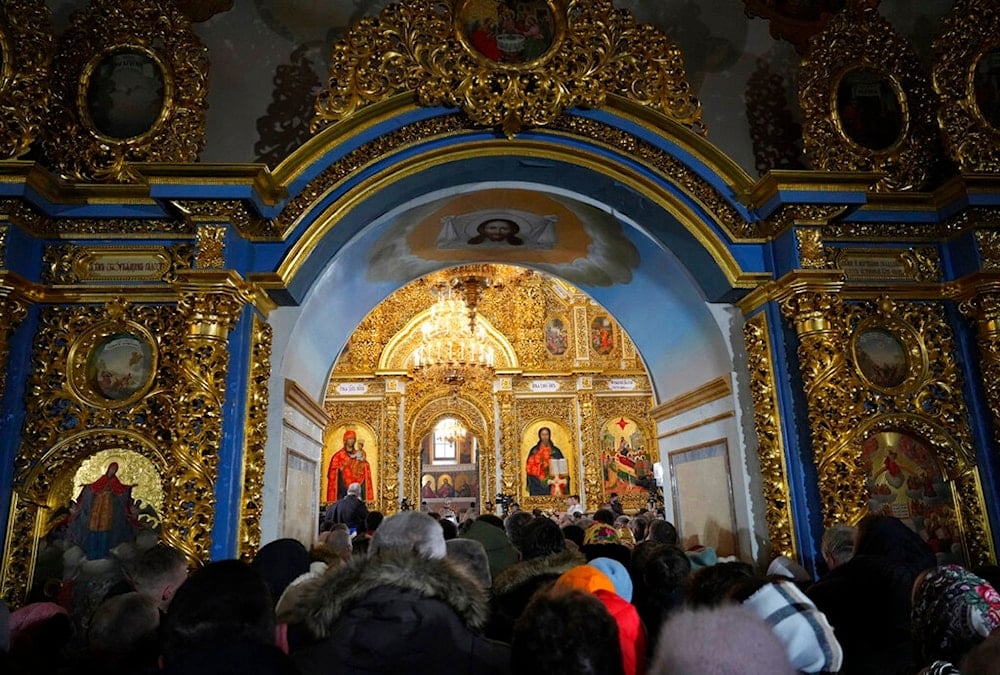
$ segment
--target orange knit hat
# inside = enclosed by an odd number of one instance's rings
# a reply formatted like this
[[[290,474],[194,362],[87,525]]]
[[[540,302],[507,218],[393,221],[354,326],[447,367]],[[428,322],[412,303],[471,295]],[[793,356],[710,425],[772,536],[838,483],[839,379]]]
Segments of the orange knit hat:
[[[565,572],[556,580],[555,587],[565,587],[574,588],[592,593],[598,590],[605,590],[615,594],[615,588],[611,579],[595,567],[588,565],[580,565]]]

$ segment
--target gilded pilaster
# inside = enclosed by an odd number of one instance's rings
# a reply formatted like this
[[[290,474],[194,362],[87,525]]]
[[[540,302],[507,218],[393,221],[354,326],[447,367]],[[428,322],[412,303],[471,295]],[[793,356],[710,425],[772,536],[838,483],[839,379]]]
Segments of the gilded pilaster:
[[[518,454],[518,438],[514,407],[514,395],[512,391],[500,391],[495,394],[500,408],[501,481],[497,491],[509,495],[518,495],[520,482],[519,478],[520,472]]]
[[[806,285],[785,296],[780,302],[781,312],[794,326],[800,342],[798,350],[799,364],[807,402],[807,416],[812,439],[812,450],[817,471],[825,524],[857,521],[867,510],[866,494],[856,486],[865,484],[866,476],[863,468],[843,451],[852,439],[843,433],[844,420],[859,420],[863,414],[860,398],[853,395],[851,388],[842,386],[838,379],[845,369],[849,345],[849,340],[841,297],[826,287],[814,288]]]
[[[178,369],[179,379],[175,399],[172,459],[167,475],[167,491],[163,522],[171,524],[163,533],[164,542],[183,551],[191,563],[202,563],[208,559],[214,510],[214,490],[223,432],[223,414],[229,358],[228,337],[250,297],[245,286],[235,273],[220,271],[192,271],[181,274],[177,284],[179,296],[178,308],[185,330],[179,351]]]
[[[383,400],[383,427],[381,436],[379,465],[380,469],[381,495],[380,511],[387,516],[395,513],[398,509],[397,495],[404,495],[413,494],[415,499],[418,493],[400,493],[399,488],[399,428],[401,409],[403,402],[402,392],[396,391],[387,391]]]
[[[597,438],[593,437],[598,427],[595,410],[595,397],[592,391],[578,392],[577,399],[579,410],[581,428],[585,430],[592,430],[591,437],[583,438],[582,456],[583,460],[583,469],[582,474],[586,492],[587,501],[591,508],[603,499],[603,478],[601,470],[600,444]]]
[[[10,348],[9,341],[14,332],[27,315],[28,307],[27,301],[18,295],[13,287],[0,283],[0,367],[2,367],[2,375],[0,375],[0,400],[2,400],[6,385],[7,365]]]
[[[983,386],[990,411],[995,447],[1000,447],[1000,390],[1000,279],[982,284],[977,289],[975,295],[962,301],[959,306],[960,311],[976,325],[977,344],[980,356],[980,367]]]
[[[249,562],[255,555],[260,544],[260,520],[263,503],[263,483],[265,463],[265,449],[267,434],[267,418],[269,402],[269,382],[271,370],[272,327],[255,314],[253,320],[252,341],[248,380],[245,445],[243,455],[243,479],[238,557]]]
[[[775,376],[772,360],[772,343],[765,313],[760,313],[744,325],[744,334],[747,347],[751,394],[754,406],[754,423],[757,435],[757,451],[764,483],[763,492],[766,505],[765,515],[771,549],[769,555],[776,557],[781,554],[795,559],[797,555],[785,453],[779,420],[779,409]]]

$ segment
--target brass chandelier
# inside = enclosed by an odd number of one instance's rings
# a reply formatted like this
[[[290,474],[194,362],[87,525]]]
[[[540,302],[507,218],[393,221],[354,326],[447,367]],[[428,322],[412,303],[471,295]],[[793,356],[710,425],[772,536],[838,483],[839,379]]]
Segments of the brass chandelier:
[[[470,271],[466,271],[435,287],[436,300],[429,309],[428,316],[421,327],[421,340],[412,357],[410,372],[413,377],[428,380],[449,387],[454,395],[467,382],[483,379],[491,379],[495,374],[495,350],[488,342],[486,332],[476,321],[476,311],[482,294],[491,284],[489,277]]]

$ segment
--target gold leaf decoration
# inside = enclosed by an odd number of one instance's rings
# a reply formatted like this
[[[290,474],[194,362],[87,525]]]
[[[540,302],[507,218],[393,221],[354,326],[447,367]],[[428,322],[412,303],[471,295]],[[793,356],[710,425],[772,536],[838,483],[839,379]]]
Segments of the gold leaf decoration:
[[[967,172],[1000,172],[1000,130],[995,111],[991,111],[992,123],[981,109],[976,97],[976,80],[981,60],[1000,50],[1000,12],[994,0],[957,0],[949,14],[943,19],[940,33],[933,43],[934,63],[932,73],[934,90],[939,97],[938,120],[949,155]]]
[[[23,155],[37,136],[47,116],[50,95],[49,76],[53,50],[49,11],[42,0],[4,0],[0,5],[0,35],[2,39],[2,78],[0,82],[0,158],[9,159]]]
[[[491,62],[473,49],[461,35],[464,28],[455,13],[459,0],[447,4],[407,0],[388,6],[376,19],[363,19],[333,49],[328,85],[317,95],[313,131],[350,116],[364,107],[411,90],[421,106],[447,105],[459,108],[480,126],[500,127],[511,138],[523,128],[546,126],[571,107],[600,108],[608,95],[619,95],[651,107],[702,134],[706,132],[699,105],[686,79],[681,51],[671,39],[650,25],[637,24],[631,14],[615,9],[609,0],[549,0],[555,25],[553,44],[543,57],[515,66]]]
[[[799,97],[803,119],[804,153],[815,168],[831,171],[876,171],[886,173],[875,187],[881,190],[917,190],[925,184],[933,167],[937,142],[937,128],[934,122],[935,97],[912,46],[895,33],[890,23],[878,14],[877,8],[861,0],[852,0],[846,9],[834,17],[823,31],[813,39],[810,52],[803,61],[800,74]],[[877,75],[894,93],[900,116],[899,136],[877,150],[857,143],[846,131],[838,100],[838,93],[845,77],[854,71],[868,71]],[[881,121],[868,118],[865,128],[882,130]]]

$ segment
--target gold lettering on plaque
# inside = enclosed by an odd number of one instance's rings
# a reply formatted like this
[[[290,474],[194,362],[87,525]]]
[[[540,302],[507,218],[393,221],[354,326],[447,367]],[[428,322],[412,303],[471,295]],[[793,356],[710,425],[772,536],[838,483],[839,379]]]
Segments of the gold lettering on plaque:
[[[153,247],[145,249],[103,248],[83,249],[74,261],[74,270],[81,281],[160,281],[170,269],[170,260],[163,247]]]

